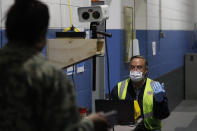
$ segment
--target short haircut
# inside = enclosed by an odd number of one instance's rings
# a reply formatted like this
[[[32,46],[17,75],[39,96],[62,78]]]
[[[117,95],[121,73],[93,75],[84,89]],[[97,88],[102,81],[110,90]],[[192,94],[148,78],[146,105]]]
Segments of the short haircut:
[[[148,69],[148,62],[143,56],[137,55],[135,56],[134,56],[130,58],[130,63],[133,59],[138,58],[143,59],[145,63],[146,68]]]
[[[42,41],[46,36],[47,28],[48,30],[49,17],[49,13],[47,5],[37,0],[15,0],[15,2],[8,11],[7,14],[6,23],[5,21],[6,29],[6,35],[8,39],[9,42],[14,43],[21,43],[25,42],[25,44],[29,45],[33,45],[37,43]]]

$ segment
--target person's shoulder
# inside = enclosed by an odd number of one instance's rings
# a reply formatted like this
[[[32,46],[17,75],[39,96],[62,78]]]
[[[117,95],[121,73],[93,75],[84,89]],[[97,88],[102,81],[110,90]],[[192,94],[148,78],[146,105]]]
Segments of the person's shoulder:
[[[125,79],[124,79],[118,82],[118,83],[127,82],[125,81],[130,82],[131,79],[129,78]]]
[[[128,81],[129,82],[130,82],[130,78],[129,78],[122,80],[117,83],[113,88],[115,91],[118,87],[118,84],[124,82]]]
[[[161,83],[157,80],[152,79],[148,77],[146,79],[147,82],[148,80],[152,83],[154,83],[158,82]]]
[[[31,74],[32,72],[35,75],[39,76],[37,77],[41,76],[39,77],[43,76],[43,74],[46,76],[52,77],[54,78],[58,73],[59,75],[62,74],[62,70],[51,64],[47,61],[45,60],[43,55],[40,53],[38,53],[35,55],[27,61],[25,62],[23,66],[24,70],[25,70]]]
[[[149,78],[149,79],[151,83],[152,84],[156,84],[157,83],[161,84],[163,83],[157,80],[154,80]]]

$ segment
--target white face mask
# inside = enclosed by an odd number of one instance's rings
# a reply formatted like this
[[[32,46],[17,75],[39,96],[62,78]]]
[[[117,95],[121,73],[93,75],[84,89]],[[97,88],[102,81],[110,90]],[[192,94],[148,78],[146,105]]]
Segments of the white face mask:
[[[137,82],[141,81],[143,78],[143,72],[131,71],[130,72],[130,77],[132,81]]]

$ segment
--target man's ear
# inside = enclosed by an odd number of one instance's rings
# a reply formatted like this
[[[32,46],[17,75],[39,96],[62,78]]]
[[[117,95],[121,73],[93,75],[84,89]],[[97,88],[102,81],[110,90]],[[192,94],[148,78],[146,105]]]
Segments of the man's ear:
[[[145,74],[149,73],[148,72],[148,67],[146,67],[145,70]]]

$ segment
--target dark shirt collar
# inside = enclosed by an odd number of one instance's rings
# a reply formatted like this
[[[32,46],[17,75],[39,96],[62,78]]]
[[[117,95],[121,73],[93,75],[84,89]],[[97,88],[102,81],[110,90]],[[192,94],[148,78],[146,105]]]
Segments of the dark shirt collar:
[[[142,87],[139,88],[138,92],[139,90],[138,97],[136,93],[137,91],[134,87],[133,87],[131,79],[130,78],[128,85],[128,89],[127,89],[129,93],[133,98],[138,99],[138,98],[141,99],[143,98],[144,91],[146,84],[146,80]],[[134,98],[134,96],[135,96],[135,97]]]
[[[131,79],[130,78],[129,82],[130,85],[128,85],[134,89],[139,90],[143,90],[141,89],[145,88],[146,83],[147,79],[148,78],[146,78],[144,83],[142,87],[138,88],[133,87]]]

